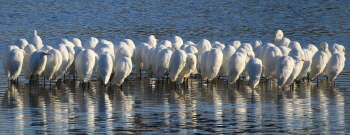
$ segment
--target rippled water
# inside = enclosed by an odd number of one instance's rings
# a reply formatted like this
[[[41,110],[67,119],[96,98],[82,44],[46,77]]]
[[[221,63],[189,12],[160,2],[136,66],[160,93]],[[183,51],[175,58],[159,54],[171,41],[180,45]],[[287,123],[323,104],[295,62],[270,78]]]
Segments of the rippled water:
[[[114,85],[103,88],[95,78],[88,87],[66,77],[65,83],[60,83],[50,88],[49,83],[42,80],[39,85],[34,84],[30,87],[27,80],[20,76],[19,85],[10,85],[4,75],[1,64],[0,93],[0,133],[32,134],[37,133],[54,133],[58,134],[75,133],[174,133],[178,134],[203,133],[288,133],[296,134],[319,133],[329,134],[334,133],[349,133],[350,116],[349,61],[345,67],[336,80],[336,85],[332,86],[325,81],[323,76],[319,82],[303,82],[293,90],[277,88],[275,83],[266,83],[263,79],[256,90],[251,90],[244,81],[233,85],[227,85],[226,80],[222,78],[208,85],[197,78],[191,77],[188,86],[178,85],[168,82],[157,84],[151,84],[144,73],[141,79],[134,73],[130,76],[122,89]],[[228,43],[235,40],[249,42],[253,39],[260,39],[265,43],[273,41],[277,29],[282,29],[285,36],[294,41],[299,41],[301,45],[314,44],[318,46],[321,42],[336,43],[342,44],[349,50],[349,32],[350,26],[348,1],[248,1],[162,1],[152,0],[148,1],[108,1],[104,2],[88,1],[47,1],[43,2],[23,1],[0,1],[0,49],[12,43],[19,38],[27,38],[33,34],[33,30],[36,29],[46,45],[51,45],[61,38],[79,37],[82,41],[91,36],[116,42],[121,38],[131,38],[137,43],[152,33],[159,39],[167,39],[174,35],[180,36],[186,41],[190,40],[196,42],[203,38],[224,43]]]

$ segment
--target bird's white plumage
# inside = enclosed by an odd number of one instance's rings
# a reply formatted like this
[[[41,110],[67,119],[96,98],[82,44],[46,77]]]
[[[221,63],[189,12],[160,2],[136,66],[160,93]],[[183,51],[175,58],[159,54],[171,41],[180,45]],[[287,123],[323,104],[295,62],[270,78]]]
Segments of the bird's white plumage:
[[[164,74],[168,72],[169,65],[171,56],[173,52],[172,52],[169,47],[169,49],[165,49],[158,53],[156,58],[155,69],[156,72],[155,73],[157,78],[160,79]]]
[[[262,63],[260,59],[256,58],[251,58],[253,59],[250,59],[246,66],[246,70],[247,69],[250,80],[250,86],[253,90],[259,83],[262,69]]]
[[[8,79],[10,75],[8,64],[8,54],[14,49],[21,49],[17,46],[13,45],[9,46],[6,46],[3,51],[2,54],[2,61],[4,69],[5,74]]]
[[[47,60],[44,72],[44,74],[47,80],[51,80],[55,72],[58,71],[62,63],[62,56],[61,52],[56,49],[51,49],[53,50],[48,51],[48,54],[51,54],[47,56]],[[56,77],[55,80],[57,80]]]
[[[155,47],[157,44],[157,40],[154,35],[152,35],[148,36],[145,40],[144,43],[146,43],[153,47]]]
[[[15,48],[11,50],[8,54],[7,61],[8,69],[10,76],[9,74],[9,78],[13,80],[17,79],[17,78],[20,74],[22,69],[23,59],[24,58],[23,53],[24,55],[24,51],[23,49]]]
[[[246,61],[247,55],[243,53],[239,52],[236,51],[230,58],[228,68],[228,81],[231,85],[232,84],[239,78],[240,74],[242,74],[243,70],[244,70],[246,65]]]
[[[62,63],[59,70],[55,72],[54,77],[55,75],[55,79],[58,79],[62,77],[65,73],[68,67],[68,63],[69,61],[70,55],[67,49],[66,45],[62,44],[59,44],[55,46],[55,49],[59,50],[61,52],[62,58]]]
[[[29,64],[30,60],[30,56],[24,55],[23,65],[25,72],[24,77],[25,75],[25,79],[29,80],[31,75],[30,76]],[[32,44],[28,44],[24,49],[24,50],[27,54],[32,55],[36,50],[36,49]]]
[[[311,72],[310,70],[310,77],[312,81],[316,76],[317,76],[323,72],[329,59],[328,58],[327,54],[322,50],[317,52],[316,52],[313,57],[312,60],[311,66],[310,68]]]
[[[123,57],[121,58],[117,61],[117,62],[115,66],[115,79],[116,83],[118,86],[122,85],[122,82],[123,84],[125,78],[131,73],[132,67],[132,62],[130,57]]]
[[[269,79],[274,77],[275,73],[276,70],[275,70],[277,62],[280,58],[281,58],[282,54],[279,48],[277,47],[269,47],[266,51],[264,55],[263,61],[262,61],[264,66],[267,68],[264,70],[264,76]]]
[[[184,67],[185,67],[187,54],[183,51],[181,50],[177,50],[173,52],[171,58],[170,57],[169,69],[170,77],[171,81],[175,82],[176,80],[176,79]]]
[[[45,69],[46,64],[47,60],[46,53],[41,51],[36,51],[31,55],[30,56],[29,69],[30,73],[32,76],[35,75],[40,75]]]
[[[281,30],[277,30],[276,35],[274,42],[275,45],[278,46],[284,46],[288,47],[290,43],[290,40],[287,38],[283,37],[284,35],[282,31]]]
[[[26,45],[27,46],[28,45],[28,41],[25,39],[19,39],[15,41],[14,44],[15,45],[19,47],[20,49],[24,49]]]
[[[181,83],[189,77],[192,72],[196,69],[196,65],[197,59],[196,61],[196,56],[190,53],[187,53],[186,62],[185,66],[182,70],[179,75],[179,79],[180,83]]]
[[[96,55],[95,52],[90,49],[85,49],[85,50],[80,52],[77,57],[75,61],[75,64],[78,76],[80,81],[85,82],[89,81],[90,80],[93,73],[94,72],[95,62],[96,61],[95,56]]]
[[[80,39],[78,38],[72,38],[68,40],[74,44],[74,46],[78,47],[82,47],[82,43]]]
[[[221,50],[217,49],[213,48],[215,49],[212,49],[209,53],[207,57],[206,64],[206,72],[208,72],[208,80],[210,81],[214,79],[217,75],[222,64],[223,55]]]
[[[310,72],[310,69],[312,61],[313,54],[311,50],[307,49],[303,49],[304,55],[305,57],[304,58],[305,62],[304,62],[301,70],[300,73],[296,78],[296,79],[300,79],[305,76],[306,76],[306,74]]]
[[[278,48],[280,49],[283,56],[288,56],[290,51],[293,50],[285,46],[279,46]]]
[[[114,66],[112,65],[114,64],[112,56],[113,57],[115,57],[110,55],[114,55],[112,53],[108,54],[109,53],[105,53],[99,56],[98,67],[98,73],[101,79],[103,84],[107,84],[110,79],[113,69]]]
[[[292,57],[288,56],[282,56],[277,62],[275,70],[276,74],[277,82],[278,86],[283,87],[290,76],[292,74],[294,66],[294,61]]]
[[[201,72],[201,70],[200,66],[202,61],[201,60],[202,56],[205,52],[210,50],[211,48],[211,44],[208,40],[204,39],[200,40],[198,44],[197,43],[196,47],[198,51],[197,61],[198,60],[197,66],[198,72],[202,73]]]
[[[28,38],[28,44],[33,44],[33,46],[36,42],[37,43],[41,45],[43,44],[41,39],[40,36],[37,35],[37,31],[35,29],[34,31],[34,35]],[[36,48],[38,50],[41,48]]]
[[[99,42],[97,38],[93,37],[91,37],[85,41],[83,45],[83,48],[86,49],[92,49],[93,50],[96,46],[98,43]]]
[[[255,39],[251,41],[250,44],[254,52],[262,45],[262,41],[257,39]]]
[[[345,62],[346,60],[344,55],[346,54],[349,58],[349,56],[345,50],[345,47],[341,45],[336,48],[335,54],[332,55],[329,60],[326,66],[325,71],[326,75],[328,76],[328,80],[329,82],[333,82],[341,71],[342,71],[345,65]]]
[[[292,57],[294,61],[293,61],[294,63],[293,70],[289,77],[285,83],[285,85],[289,85],[294,82],[294,78],[295,80],[296,78],[300,73],[301,70],[304,63],[302,60],[304,60],[301,57],[297,56],[292,56]]]
[[[203,63],[199,65],[201,66],[197,69],[200,69],[202,71],[204,72],[201,72],[201,76],[203,80],[207,80],[208,76],[208,72],[206,72],[206,62],[209,52],[210,51],[206,51],[202,56],[201,63]]]
[[[183,45],[183,41],[181,37],[177,36],[174,36],[168,40],[172,43],[172,51],[174,51],[178,49],[180,49],[181,45]]]
[[[137,72],[140,72],[144,65],[143,61],[142,60],[142,52],[144,47],[148,45],[149,44],[144,43],[140,43],[137,47],[136,45],[136,48],[134,52],[135,57],[134,58],[135,68]]]
[[[226,75],[227,77],[228,67],[229,61],[231,56],[236,52],[236,49],[232,46],[227,46],[223,49],[222,54],[223,52],[222,66],[220,68],[219,75],[221,76]]]

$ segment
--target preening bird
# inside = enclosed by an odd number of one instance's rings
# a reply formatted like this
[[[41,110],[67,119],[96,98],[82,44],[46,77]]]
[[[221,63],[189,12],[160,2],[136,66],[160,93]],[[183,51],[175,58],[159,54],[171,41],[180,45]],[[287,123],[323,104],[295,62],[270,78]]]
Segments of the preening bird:
[[[95,64],[96,60],[95,58],[96,54],[95,52],[89,49],[85,49],[85,50],[79,53],[76,59],[75,64],[78,75],[80,81],[84,82],[88,82],[90,79],[94,71]]]
[[[127,57],[123,57],[121,58],[117,61],[117,62],[115,66],[115,76],[116,84],[119,86],[121,86],[124,81],[125,78],[131,73],[132,67],[132,63],[131,58]]]
[[[29,68],[30,56],[24,55],[23,65],[25,72],[24,77],[25,75],[25,79],[29,80],[30,78],[31,77]],[[24,49],[24,50],[27,54],[31,55],[36,51],[37,51],[35,47],[31,44],[28,44]]]
[[[169,67],[170,59],[172,55],[173,52],[169,49],[165,49],[163,50],[157,54],[155,66],[155,70],[156,70],[155,74],[158,80],[164,75],[167,73],[168,75],[169,73],[168,69]]]
[[[196,61],[196,56],[190,53],[188,53],[186,58],[186,62],[185,66],[182,70],[179,75],[179,79],[180,83],[183,83],[184,79],[186,81],[190,75],[196,68],[196,64],[197,60]]]
[[[277,62],[275,70],[276,73],[277,83],[279,87],[283,87],[286,83],[286,82],[292,73],[293,72],[294,64],[295,63],[292,57],[288,56],[282,56]]]
[[[104,85],[107,84],[110,79],[113,69],[113,63],[114,65],[113,58],[111,58],[115,56],[110,56],[114,54],[111,54],[105,53],[99,56],[98,67],[98,72],[102,81],[102,82]]]
[[[21,72],[22,68],[22,67],[24,56],[23,56],[24,54],[29,56],[29,55],[25,53],[23,49],[15,48],[8,53],[7,61],[9,76],[10,79],[13,80],[17,79]]]
[[[52,78],[55,72],[58,71],[62,63],[62,56],[61,52],[56,49],[51,49],[53,50],[48,51],[48,54],[51,54],[47,56],[47,60],[44,72],[44,74],[46,78],[46,79],[50,81]],[[56,81],[59,78],[55,78]]]
[[[32,76],[36,76],[38,77],[45,69],[46,64],[47,60],[46,54],[47,55],[51,55],[50,54],[40,51],[35,51],[34,53],[30,55],[29,69],[31,77]]]
[[[275,39],[274,40],[274,44],[277,46],[284,46],[288,47],[290,43],[290,40],[287,38],[283,37],[284,35],[282,31],[281,30],[277,30]]]
[[[346,54],[349,57],[348,53],[346,52],[344,47],[343,46],[339,48],[343,50],[341,51],[337,50],[331,57],[328,62],[325,70],[326,74],[328,77],[328,82],[334,82],[334,81],[339,73],[342,71],[345,65],[345,60],[346,60],[344,55]]]
[[[186,61],[187,56],[185,52],[181,50],[176,50],[176,52],[175,50],[171,56],[169,66],[170,78],[173,83],[174,81],[175,83],[176,79],[184,67],[185,67]]]
[[[217,75],[219,71],[222,64],[223,55],[221,50],[214,48],[216,49],[212,49],[209,53],[207,57],[206,64],[206,71],[208,74],[208,81],[210,81],[214,79]]]
[[[246,68],[248,72],[250,84],[250,88],[253,89],[259,84],[262,68],[265,68],[262,64],[261,60],[257,58],[252,58],[248,55],[247,55],[249,58],[250,59],[246,66]]]

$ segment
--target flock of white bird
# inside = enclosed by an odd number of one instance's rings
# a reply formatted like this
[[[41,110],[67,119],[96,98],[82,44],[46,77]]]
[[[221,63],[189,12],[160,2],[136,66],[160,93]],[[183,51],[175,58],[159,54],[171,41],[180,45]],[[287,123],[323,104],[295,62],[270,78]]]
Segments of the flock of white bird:
[[[99,41],[97,38],[92,37],[83,43],[77,38],[59,40],[54,46],[44,45],[41,40],[36,31],[28,40],[22,39],[15,41],[14,45],[5,47],[2,56],[2,60],[6,77],[12,80],[17,79],[21,72],[23,64],[25,72],[25,79],[29,80],[40,77],[44,77],[48,80],[58,80],[66,73],[73,74],[77,73],[81,82],[88,82],[94,73],[97,73],[103,84],[106,84],[111,81],[120,86],[131,72],[133,67],[141,74],[141,70],[144,69],[149,77],[155,77],[159,79],[165,76],[170,76],[170,80],[174,82],[178,79],[181,84],[193,74],[200,73],[203,80],[211,81],[218,76],[227,76],[228,83],[232,84],[238,80],[241,74],[245,79],[250,81],[250,87],[255,88],[259,83],[261,75],[267,79],[277,79],[277,83],[279,87],[290,85],[296,80],[309,76],[312,80],[319,75],[327,75],[329,82],[333,82],[339,73],[343,70],[345,63],[345,54],[349,57],[345,50],[344,46],[335,43],[329,50],[326,41],[320,44],[320,50],[313,45],[309,44],[306,48],[302,48],[298,42],[283,37],[283,32],[278,29],[274,43],[262,44],[261,40],[253,40],[252,42],[243,44],[239,41],[234,41],[227,46],[217,41],[211,43],[207,40],[203,39],[196,44],[190,41],[185,42],[178,36],[174,36],[168,40],[159,41],[152,35],[148,37],[141,43],[136,46],[133,41],[129,39],[125,39],[115,44],[109,41],[103,39]]]

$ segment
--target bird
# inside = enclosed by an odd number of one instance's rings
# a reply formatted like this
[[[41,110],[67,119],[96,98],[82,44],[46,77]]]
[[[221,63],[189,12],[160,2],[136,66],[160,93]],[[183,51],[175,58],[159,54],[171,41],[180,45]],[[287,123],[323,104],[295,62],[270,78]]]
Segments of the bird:
[[[228,73],[227,78],[228,76],[228,81],[231,85],[232,84],[237,81],[237,80],[242,73],[246,66],[246,61],[247,55],[241,52],[237,52],[237,50],[230,58],[228,66]]]
[[[175,50],[172,54],[170,59],[169,66],[170,80],[173,82],[177,81],[176,80],[176,79],[184,67],[185,67],[187,55],[186,54],[183,50]]]
[[[241,41],[233,41],[229,44],[232,45],[234,48],[235,46],[235,49],[239,48],[241,45]]]
[[[305,57],[304,58],[305,62],[304,60],[302,68],[299,74],[296,78],[296,79],[300,79],[307,75],[310,71],[310,69],[312,61],[313,54],[311,50],[309,49],[303,49],[304,55]]]
[[[151,35],[147,37],[144,41],[144,43],[146,43],[153,47],[155,47],[157,45],[157,41],[158,41],[155,37],[154,35]]]
[[[96,46],[98,43],[99,42],[97,38],[93,37],[91,37],[85,41],[83,45],[83,48],[86,49],[92,49],[93,50]]]
[[[84,83],[89,81],[91,79],[92,73],[93,75],[96,59],[95,57],[96,53],[90,49],[85,49],[85,50],[79,53],[75,61],[76,70],[78,74],[79,80]]]
[[[197,69],[200,69],[202,71],[204,72],[201,72],[201,76],[202,80],[207,80],[208,78],[208,72],[206,72],[206,62],[208,55],[210,51],[206,51],[202,56],[201,61],[202,64],[199,65],[201,66]]]
[[[295,63],[292,57],[288,56],[283,56],[279,58],[276,64],[275,71],[276,73],[277,83],[279,87],[283,87],[286,83],[286,82],[292,73],[293,72],[294,64]]]
[[[35,51],[34,53],[30,55],[29,69],[30,73],[29,71],[31,77],[30,78],[31,80],[32,76],[36,76],[38,79],[38,77],[45,69],[46,64],[47,60],[47,59],[46,55],[50,55],[50,54],[40,51]]]
[[[15,45],[10,45],[12,46],[6,46],[3,51],[2,54],[2,61],[6,77],[7,78],[11,77],[10,76],[9,68],[8,65],[9,67],[7,60],[8,62],[8,54],[14,49],[20,49],[19,47]]]
[[[299,75],[303,65],[304,63],[306,61],[299,56],[290,56],[292,57],[294,61],[293,61],[294,63],[293,70],[289,77],[285,83],[285,85],[289,85],[293,83],[297,76]]]
[[[113,69],[114,65],[113,67],[114,62],[113,59],[114,55],[110,53],[111,54],[106,53],[103,54],[99,56],[98,67],[98,72],[103,84],[106,85],[110,79]],[[113,55],[113,56],[111,56],[112,55]]]
[[[128,46],[129,46],[130,50],[132,53],[132,55],[136,47],[135,46],[134,42],[130,39],[125,39],[121,41],[125,42]]]
[[[174,51],[177,49],[180,49],[181,45],[183,45],[184,44],[182,38],[178,36],[174,35],[176,36],[174,36],[168,40],[172,43],[172,47],[171,50]]]
[[[254,52],[262,45],[262,41],[257,39],[255,39],[251,41],[250,44]]]
[[[259,84],[262,68],[264,68],[266,67],[262,65],[262,61],[260,59],[256,58],[252,58],[248,55],[247,55],[249,58],[250,59],[246,66],[246,68],[248,72],[250,84],[250,88],[253,89]]]
[[[322,50],[321,50],[317,52],[316,52],[312,58],[312,61],[310,69],[310,77],[312,81],[316,76],[317,76],[323,72],[329,59],[326,53]]]
[[[123,83],[125,78],[131,73],[132,67],[132,62],[130,57],[123,57],[121,58],[120,58],[117,62],[115,66],[115,79],[117,86],[121,86],[122,88],[122,83]]]
[[[281,46],[277,47],[281,50],[283,56],[288,56],[289,52],[293,49],[291,49],[285,46]]]
[[[34,31],[34,35],[28,38],[28,44],[32,44],[35,45],[35,43],[39,44],[41,46],[43,43],[40,37],[40,36],[37,35],[37,31],[35,29]],[[36,48],[38,50],[41,48]]]
[[[25,39],[19,39],[15,41],[14,44],[15,45],[19,47],[20,49],[24,49],[26,45],[27,46],[28,45],[28,41]]]
[[[215,49],[210,50],[209,55],[208,53],[207,59],[205,65],[206,63],[206,71],[208,74],[208,81],[210,81],[214,79],[217,75],[222,64],[223,55],[221,50],[219,49],[213,48]]]
[[[51,80],[54,75],[55,72],[58,71],[62,63],[62,55],[60,51],[56,49],[52,49],[46,53],[51,54],[47,56],[47,60],[44,72],[45,77],[44,75],[44,77],[51,82],[50,80]],[[57,80],[56,77],[55,80]]]
[[[200,66],[202,61],[201,60],[202,56],[205,52],[210,50],[211,48],[211,44],[207,39],[203,39],[201,40],[197,43],[196,47],[198,51],[197,59],[198,61],[197,68],[199,73],[201,73],[201,69]]]
[[[74,44],[74,46],[78,47],[82,47],[82,43],[80,39],[78,38],[72,38],[68,40]]]
[[[275,70],[277,62],[282,56],[282,54],[279,48],[277,47],[269,47],[266,51],[263,58],[263,65],[265,65],[266,69],[264,69],[264,75],[267,79],[274,78],[275,74],[276,76]]]
[[[223,59],[222,64],[220,68],[219,75],[221,76],[225,76],[223,75],[227,76],[228,68],[229,61],[231,56],[236,52],[236,50],[233,46],[229,45],[225,47],[222,52],[223,54]]]
[[[287,38],[283,37],[284,35],[282,31],[283,30],[277,30],[275,39],[274,40],[274,44],[277,46],[284,46],[288,47],[290,43],[290,40]]]
[[[25,53],[23,49],[15,48],[8,53],[7,60],[8,71],[10,75],[9,76],[10,79],[13,80],[17,79],[21,72],[22,68],[22,67],[24,56],[22,55],[26,54],[24,55],[30,56],[26,53]]]
[[[345,65],[345,54],[349,57],[348,53],[346,52],[344,47],[342,46],[338,47],[344,51],[339,51],[339,49],[336,50],[329,60],[326,66],[325,72],[328,77],[328,82],[334,82],[334,81],[339,73],[342,71]]]
[[[167,73],[167,75],[169,71],[168,71],[170,60],[171,57],[173,52],[172,52],[169,47],[169,49],[164,49],[160,52],[157,54],[155,66],[155,72],[156,70],[155,74],[157,78],[157,80],[160,80],[161,77]]]
[[[23,62],[23,66],[25,71],[24,76],[26,80],[29,80],[31,75],[30,76],[29,64],[30,60],[30,56],[25,55],[24,58]],[[25,52],[30,55],[36,51],[37,51],[35,47],[33,46],[35,45],[29,44],[24,48],[24,50]],[[5,66],[4,67],[5,69]]]
[[[54,78],[59,79],[66,73],[66,71],[68,68],[69,61],[70,55],[67,49],[66,45],[62,44],[57,44],[59,45],[54,46],[54,48],[61,52],[62,58],[62,63],[59,69],[59,70],[54,73]]]
[[[182,70],[179,75],[179,82],[182,83],[183,83],[184,79],[186,82],[187,83],[186,79],[188,79],[190,75],[196,68],[196,63],[197,61],[196,56],[190,53],[187,53],[186,62],[185,66]]]
[[[141,75],[141,69],[143,68],[144,64],[142,60],[142,54],[143,48],[147,45],[149,44],[144,43],[140,43],[140,44],[136,46],[136,48],[134,52],[135,52],[134,55],[135,55],[134,60],[135,68],[137,72],[140,72],[140,77]]]

